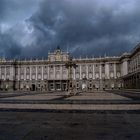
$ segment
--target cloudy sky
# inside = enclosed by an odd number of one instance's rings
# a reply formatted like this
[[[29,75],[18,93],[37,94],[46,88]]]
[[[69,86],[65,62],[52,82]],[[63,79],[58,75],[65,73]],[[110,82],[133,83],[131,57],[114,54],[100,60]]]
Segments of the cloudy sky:
[[[67,50],[75,57],[95,56],[114,55],[119,55],[125,52],[129,52],[136,44],[140,42],[140,0],[0,0],[0,57],[15,58],[21,57],[32,58],[39,57],[37,58],[47,57],[47,53],[54,50],[59,44],[62,50],[67,51]]]

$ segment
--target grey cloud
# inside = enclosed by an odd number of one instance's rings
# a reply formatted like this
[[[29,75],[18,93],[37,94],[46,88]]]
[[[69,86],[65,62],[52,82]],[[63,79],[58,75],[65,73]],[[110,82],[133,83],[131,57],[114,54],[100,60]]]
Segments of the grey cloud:
[[[22,20],[23,20],[30,17],[33,13],[34,12],[35,12],[38,6],[38,4],[40,0],[21,0],[23,1],[19,0],[0,0],[0,22],[11,25],[16,24]]]
[[[46,57],[48,52],[54,50],[58,44],[64,50],[69,50],[75,57],[84,56],[102,56],[106,53],[108,55],[119,55],[126,51],[130,51],[133,47],[135,45],[139,42],[140,38],[140,12],[139,8],[140,0],[123,0],[125,1],[117,0],[110,0],[106,1],[102,0],[58,0],[42,0],[36,9],[36,13],[34,9],[34,11],[24,22],[29,24],[33,31],[30,33],[23,31],[25,25],[21,25],[20,22],[18,27],[16,26],[9,30],[9,36],[13,36],[14,43],[18,44],[20,51],[18,51],[18,54],[23,57]],[[24,38],[27,43],[23,48],[23,43]],[[26,5],[31,6],[31,3],[22,3]],[[0,12],[2,14],[3,16],[3,12]],[[21,4],[19,1],[18,4]],[[14,0],[15,2],[18,0]]]
[[[128,51],[137,43],[139,38],[135,38],[139,35],[140,24],[140,20],[139,16],[140,12],[138,7],[139,1],[135,1],[135,3],[131,3],[133,7],[130,9],[129,0],[122,2],[116,3],[116,5],[110,5],[110,7],[107,7],[101,4],[97,4],[97,0],[91,1],[86,2],[83,0],[79,2],[64,0],[58,1],[54,0],[52,1],[48,0],[43,2],[38,13],[30,18],[30,22],[32,23],[36,30],[39,30],[45,37],[51,39],[45,44],[47,49],[47,43],[52,45],[54,48],[57,44],[61,44],[63,49],[66,49],[67,46],[69,46],[69,50],[75,55],[102,55],[106,52],[108,52],[108,55],[118,55],[123,52]],[[129,35],[135,36],[130,41],[125,37]],[[102,41],[102,38],[105,38],[109,41],[107,42]],[[43,42],[44,38],[39,38],[39,42]],[[56,34],[49,34],[49,31],[52,31]],[[42,29],[43,26],[49,30]]]
[[[21,47],[20,46],[10,35],[6,34],[1,34],[0,32],[0,56],[5,58],[5,57],[9,59],[14,58],[18,58],[20,56],[21,52]]]

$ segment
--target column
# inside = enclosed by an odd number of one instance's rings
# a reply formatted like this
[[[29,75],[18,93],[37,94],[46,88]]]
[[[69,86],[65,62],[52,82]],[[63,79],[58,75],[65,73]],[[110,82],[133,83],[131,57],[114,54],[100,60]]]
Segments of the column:
[[[13,77],[12,72],[12,66],[10,66],[10,75],[9,79],[12,80],[12,75]],[[0,74],[1,75],[1,71]],[[1,68],[0,67],[0,69],[1,69]],[[0,76],[0,77],[1,77],[2,76]]]
[[[53,79],[56,79],[56,66],[54,64],[54,72]]]
[[[106,63],[105,66],[105,74],[107,79],[109,79],[110,78],[109,73],[109,63]]]
[[[48,66],[48,71],[47,73],[48,77],[48,81],[50,78],[49,68],[49,64]]]
[[[88,80],[88,65],[86,65],[86,77]]]
[[[41,66],[42,70],[41,68],[41,80],[43,80],[43,66]]]
[[[16,68],[16,80],[19,81],[19,65],[17,65]]]
[[[5,75],[4,73],[5,77],[4,75],[4,80],[6,80],[6,65],[5,67]]]
[[[14,66],[11,66],[11,71],[10,69],[11,76],[11,80],[14,80]]]
[[[82,74],[81,65],[79,65],[80,69],[80,79],[82,79]]]
[[[30,67],[30,82],[32,79],[32,67],[30,65],[29,69]]]
[[[24,80],[26,80],[26,67],[24,65]]]
[[[102,79],[102,72],[101,65],[100,63],[99,70],[99,78]]]
[[[69,77],[69,73],[70,69],[68,69],[70,68],[66,69],[66,74],[67,74],[66,78],[68,81]]]
[[[95,67],[93,63],[93,79],[95,79]]]
[[[62,67],[64,66],[60,65],[60,79],[63,80],[63,71]]]
[[[38,74],[37,65],[36,68],[36,81],[38,78]]]
[[[117,78],[116,73],[116,63],[114,63],[114,78],[116,79]]]
[[[102,67],[100,63],[99,68],[99,79],[100,79],[99,83],[99,87],[102,91],[103,87],[102,74]]]
[[[76,79],[75,75],[76,71],[74,67],[73,70],[73,79],[75,80]]]

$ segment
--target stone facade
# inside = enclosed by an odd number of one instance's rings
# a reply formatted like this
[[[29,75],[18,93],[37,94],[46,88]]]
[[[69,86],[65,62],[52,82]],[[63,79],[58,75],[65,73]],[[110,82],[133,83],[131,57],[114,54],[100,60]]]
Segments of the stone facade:
[[[125,58],[125,61],[122,62],[125,62],[125,67],[127,67],[127,69],[126,74],[122,76],[123,81],[124,85],[124,88],[131,89],[140,89],[140,44],[138,44],[132,51],[130,55]]]
[[[70,61],[70,57],[69,53],[63,52],[58,48],[52,53],[48,53],[48,59],[44,60],[6,60],[4,59],[0,60],[0,90],[10,90],[33,91],[64,91],[68,90],[69,76],[69,71],[66,67],[66,63]],[[134,88],[140,88],[140,45],[137,45],[135,49],[133,50],[131,54],[126,53],[121,56],[113,57],[88,58],[72,59],[72,61],[76,64],[76,68],[72,68],[72,72],[71,76],[72,80],[72,88],[77,91],[85,90],[88,91],[100,90],[109,89]]]

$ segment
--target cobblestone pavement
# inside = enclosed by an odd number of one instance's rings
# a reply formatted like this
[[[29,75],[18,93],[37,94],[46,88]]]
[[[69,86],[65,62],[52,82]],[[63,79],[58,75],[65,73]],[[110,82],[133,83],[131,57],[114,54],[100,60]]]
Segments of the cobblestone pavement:
[[[128,113],[117,114],[105,113],[107,114],[93,113],[89,113],[91,114],[85,113],[51,113],[43,112],[45,113],[37,112],[0,112],[0,140],[139,140],[140,138],[140,114],[126,114]]]

